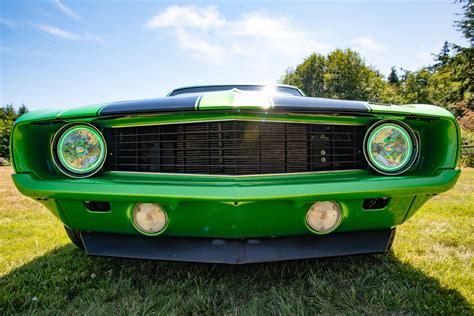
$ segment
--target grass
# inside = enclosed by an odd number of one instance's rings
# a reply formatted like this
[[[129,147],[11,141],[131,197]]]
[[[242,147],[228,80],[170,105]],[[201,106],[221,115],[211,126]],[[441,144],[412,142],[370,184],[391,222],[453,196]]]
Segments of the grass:
[[[69,242],[59,221],[39,204],[20,195],[11,183],[9,167],[0,167],[0,190],[2,198],[0,202],[0,314],[19,313],[71,314],[76,313],[111,314],[116,313],[230,314],[283,314],[400,313],[474,314],[474,273],[473,264],[474,240],[474,169],[464,169],[460,180],[454,189],[431,200],[407,223],[399,227],[392,252],[388,254],[240,266],[233,266],[112,259],[88,257]]]

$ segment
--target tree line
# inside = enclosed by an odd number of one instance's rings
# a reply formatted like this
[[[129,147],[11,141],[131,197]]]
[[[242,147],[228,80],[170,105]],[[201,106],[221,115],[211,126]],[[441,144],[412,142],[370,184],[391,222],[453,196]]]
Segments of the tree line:
[[[9,148],[10,134],[11,128],[15,120],[22,115],[28,112],[28,108],[23,104],[17,110],[12,103],[5,106],[0,107],[0,165],[7,165],[10,157]]]
[[[459,48],[446,42],[440,53],[434,55],[435,65],[424,67],[416,71],[401,70],[399,75],[396,67],[392,67],[390,74],[386,78],[378,71],[366,63],[359,53],[350,49],[338,49],[325,56],[317,53],[313,53],[294,69],[289,69],[282,77],[281,82],[287,84],[298,86],[310,97],[322,97],[351,100],[359,100],[397,104],[434,104],[450,110],[459,120],[463,127],[473,129],[474,125],[473,105],[474,101],[474,52],[472,48]]]

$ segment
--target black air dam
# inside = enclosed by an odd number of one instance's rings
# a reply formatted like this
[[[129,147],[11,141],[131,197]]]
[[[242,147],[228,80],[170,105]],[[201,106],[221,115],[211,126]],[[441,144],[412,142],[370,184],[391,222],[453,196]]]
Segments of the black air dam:
[[[231,264],[240,264],[281,261],[377,253],[385,252],[389,249],[395,233],[394,229],[372,231],[343,233],[337,233],[321,236],[303,236],[247,239],[227,239],[176,237],[149,237],[133,235],[85,232],[81,233],[87,255],[98,256],[174,261]]]

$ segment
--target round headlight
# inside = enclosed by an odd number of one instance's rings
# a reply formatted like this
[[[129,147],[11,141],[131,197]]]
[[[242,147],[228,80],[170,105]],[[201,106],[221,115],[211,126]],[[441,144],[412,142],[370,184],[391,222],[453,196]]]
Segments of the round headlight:
[[[166,214],[164,210],[158,204],[146,203],[138,203],[134,208],[132,212],[132,216],[134,225],[140,232],[146,235],[155,235],[159,233],[166,227],[168,219]]]
[[[322,234],[328,233],[336,229],[339,225],[341,221],[341,209],[338,203],[331,201],[321,201],[313,204],[306,214],[306,221],[308,225],[315,233]]]
[[[415,161],[417,152],[416,139],[413,132],[408,128],[395,123],[383,123],[374,127],[368,131],[365,144],[364,152],[369,163],[372,168],[381,173],[387,175],[395,175],[400,174],[409,169]]]
[[[76,125],[66,129],[60,136],[56,146],[56,156],[59,161],[59,166],[61,170],[70,176],[81,177],[91,176],[100,169],[105,161],[106,151],[106,145],[103,136],[96,128],[89,125]]]

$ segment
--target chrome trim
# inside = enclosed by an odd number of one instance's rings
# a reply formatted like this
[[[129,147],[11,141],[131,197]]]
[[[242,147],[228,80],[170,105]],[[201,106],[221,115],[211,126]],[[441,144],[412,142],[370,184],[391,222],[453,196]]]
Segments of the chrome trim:
[[[367,161],[369,166],[375,171],[381,174],[389,176],[393,176],[402,174],[409,171],[415,164],[418,161],[421,142],[417,136],[417,135],[409,125],[399,120],[388,119],[378,121],[370,126],[367,131],[364,137],[363,144],[363,150],[364,156]],[[386,123],[393,123],[399,125],[407,130],[408,134],[412,137],[413,143],[413,151],[412,156],[409,163],[403,168],[399,170],[392,172],[388,172],[381,170],[374,165],[368,157],[367,148],[366,148],[368,137],[377,126]]]
[[[51,154],[51,158],[56,168],[62,173],[70,178],[81,179],[90,177],[94,175],[102,169],[107,159],[107,154],[108,152],[107,147],[107,143],[104,136],[99,129],[95,126],[89,123],[79,122],[73,122],[63,126],[55,132],[51,140],[50,146]],[[82,175],[69,172],[70,171],[62,170],[66,168],[64,168],[59,161],[56,161],[57,158],[54,150],[61,135],[67,130],[72,127],[79,125],[86,125],[92,128],[97,131],[102,138],[104,145],[105,155],[104,153],[104,158],[101,164],[93,171]]]
[[[326,173],[339,173],[346,172],[363,171],[367,169],[345,169],[347,170],[321,171],[302,172],[290,173],[280,173],[264,174],[242,175],[230,175],[208,174],[172,173],[149,172],[121,171],[104,171],[104,174],[110,174],[108,173],[119,174],[135,174],[152,175],[175,176],[187,176],[204,177],[227,178],[248,178],[270,176],[283,176],[304,175],[308,175]]]
[[[333,123],[319,122],[301,121],[295,122],[295,121],[280,119],[267,119],[263,118],[261,119],[245,118],[239,119],[241,118],[231,118],[227,119],[220,119],[198,120],[177,121],[169,122],[156,122],[147,124],[142,123],[135,125],[126,125],[122,126],[110,127],[105,128],[121,128],[134,127],[147,126],[162,125],[185,124],[199,123],[216,122],[240,121],[261,122],[291,123],[300,124],[304,124],[323,125],[328,124],[332,125],[353,126],[366,126],[366,124],[354,123],[337,123],[339,122]]]

